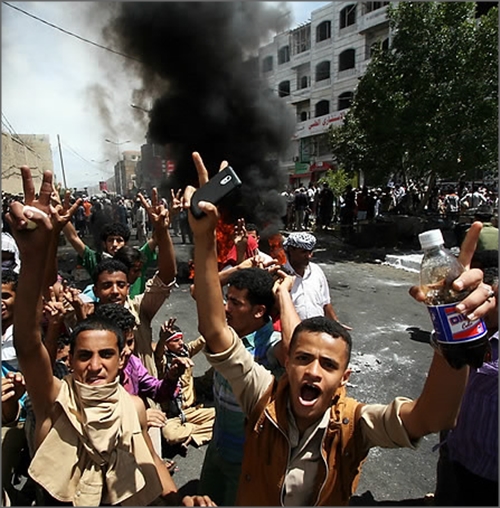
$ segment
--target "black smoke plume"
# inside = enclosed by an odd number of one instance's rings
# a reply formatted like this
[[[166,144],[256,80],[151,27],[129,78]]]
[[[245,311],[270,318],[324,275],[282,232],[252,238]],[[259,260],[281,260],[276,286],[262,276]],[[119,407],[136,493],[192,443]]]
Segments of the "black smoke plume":
[[[125,52],[142,62],[136,65],[144,84],[144,91],[135,93],[135,97],[149,91],[154,99],[148,131],[148,140],[167,147],[177,168],[165,187],[177,188],[196,183],[196,173],[191,157],[193,150],[200,153],[211,175],[217,171],[222,160],[227,160],[243,181],[242,190],[228,199],[224,210],[228,219],[233,220],[241,216],[262,226],[272,224],[278,228],[286,206],[279,193],[286,183],[287,175],[278,168],[277,159],[287,148],[294,130],[295,121],[291,112],[269,87],[259,79],[257,49],[265,37],[285,29],[291,17],[283,3],[273,7],[262,2],[156,2],[138,3],[122,2],[118,14],[104,32]]]

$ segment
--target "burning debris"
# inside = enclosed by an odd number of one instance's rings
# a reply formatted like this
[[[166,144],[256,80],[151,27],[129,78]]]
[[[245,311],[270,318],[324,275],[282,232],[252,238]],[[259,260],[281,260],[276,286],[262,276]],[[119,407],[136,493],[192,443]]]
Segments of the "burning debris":
[[[261,2],[148,2],[144,3],[124,2],[119,4],[118,14],[103,32],[125,53],[143,63],[131,62],[142,77],[143,90],[133,92],[135,97],[148,93],[155,99],[151,113],[148,135],[151,142],[167,146],[177,168],[166,186],[176,188],[196,183],[196,174],[191,157],[192,151],[199,151],[211,174],[215,173],[223,159],[228,160],[243,182],[242,188],[227,199],[224,213],[226,222],[232,222],[241,217],[277,232],[281,225],[281,217],[285,215],[286,205],[279,193],[285,184],[287,175],[278,168],[277,157],[286,150],[294,130],[294,119],[290,109],[259,80],[257,50],[272,34],[287,28],[291,17],[283,2],[275,6]]]

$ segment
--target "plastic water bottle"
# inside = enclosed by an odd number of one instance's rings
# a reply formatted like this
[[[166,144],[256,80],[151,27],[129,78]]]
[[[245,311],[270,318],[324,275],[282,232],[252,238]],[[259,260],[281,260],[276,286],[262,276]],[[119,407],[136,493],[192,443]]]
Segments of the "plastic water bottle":
[[[482,319],[470,320],[455,310],[455,306],[469,294],[469,290],[459,292],[452,289],[452,283],[465,269],[455,256],[445,248],[442,233],[438,228],[420,234],[419,239],[424,255],[421,263],[420,276],[420,285],[426,296],[425,302],[428,308],[433,323],[436,340],[440,351],[452,367],[458,369],[467,364],[477,369],[482,365],[488,345],[487,330]]]

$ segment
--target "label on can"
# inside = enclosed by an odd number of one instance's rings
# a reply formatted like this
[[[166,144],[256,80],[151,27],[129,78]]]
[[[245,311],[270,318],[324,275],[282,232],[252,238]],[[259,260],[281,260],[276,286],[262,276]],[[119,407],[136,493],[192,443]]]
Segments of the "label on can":
[[[439,342],[452,343],[462,343],[472,341],[481,338],[487,333],[487,329],[482,319],[470,320],[462,314],[455,310],[457,303],[448,304],[433,306],[428,306],[428,308],[436,334],[436,338]]]

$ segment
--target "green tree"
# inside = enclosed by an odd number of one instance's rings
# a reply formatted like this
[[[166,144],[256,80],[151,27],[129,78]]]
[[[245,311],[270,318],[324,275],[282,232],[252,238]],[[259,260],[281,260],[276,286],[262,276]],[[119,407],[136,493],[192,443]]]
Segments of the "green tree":
[[[472,178],[498,167],[498,8],[494,7],[485,15],[475,20],[475,2],[400,2],[396,7],[387,7],[392,39],[389,50],[376,52],[358,86],[350,109],[341,127],[331,129],[330,138],[333,154],[341,165],[350,171],[363,170],[368,184],[384,183],[394,173],[404,181],[425,179],[432,185],[436,178],[457,179],[461,175]]]
[[[319,180],[319,184],[327,184],[330,189],[333,193],[335,198],[338,199],[344,192],[348,184],[352,183],[350,175],[343,169],[340,168],[336,170],[328,170]]]

